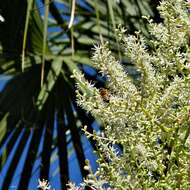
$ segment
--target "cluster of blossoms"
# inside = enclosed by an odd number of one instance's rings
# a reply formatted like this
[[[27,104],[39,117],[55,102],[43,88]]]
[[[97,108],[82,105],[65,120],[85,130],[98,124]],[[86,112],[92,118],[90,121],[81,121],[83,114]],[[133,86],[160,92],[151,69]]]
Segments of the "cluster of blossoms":
[[[156,24],[148,18],[151,40],[144,39],[140,32],[135,35],[125,35],[125,30],[121,28],[117,32],[121,47],[125,54],[140,74],[140,80],[133,79],[127,72],[127,68],[123,67],[116,59],[110,51],[107,44],[96,47],[93,57],[94,66],[102,74],[107,76],[107,87],[109,101],[104,101],[99,90],[91,84],[85,79],[83,74],[78,71],[74,72],[74,77],[78,80],[77,89],[78,104],[100,121],[104,129],[104,134],[86,134],[96,139],[98,144],[99,168],[95,174],[90,173],[80,188],[72,186],[72,189],[82,189],[89,185],[93,189],[103,190],[104,189],[115,189],[122,190],[133,189],[137,190],[144,189],[190,189],[190,50],[189,46],[190,42],[190,15],[189,11],[190,5],[190,0],[169,0],[161,2],[158,8],[163,19],[163,23]]]
[[[42,190],[52,190],[51,186],[47,180],[42,179],[42,182],[39,178],[38,182],[38,186],[36,187]]]

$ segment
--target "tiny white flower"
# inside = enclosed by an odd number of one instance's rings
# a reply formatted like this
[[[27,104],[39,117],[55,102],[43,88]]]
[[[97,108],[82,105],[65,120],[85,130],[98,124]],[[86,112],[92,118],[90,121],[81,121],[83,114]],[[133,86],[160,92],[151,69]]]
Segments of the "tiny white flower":
[[[41,190],[50,190],[51,188],[50,183],[49,185],[48,181],[43,179],[42,182],[39,178],[38,183],[40,184],[36,187],[43,189]]]
[[[153,177],[153,175],[151,171],[149,171],[148,174],[149,177]]]
[[[115,0],[115,2],[119,4],[120,2],[120,0]]]
[[[5,22],[5,20],[3,16],[1,14],[0,16],[0,22]]]

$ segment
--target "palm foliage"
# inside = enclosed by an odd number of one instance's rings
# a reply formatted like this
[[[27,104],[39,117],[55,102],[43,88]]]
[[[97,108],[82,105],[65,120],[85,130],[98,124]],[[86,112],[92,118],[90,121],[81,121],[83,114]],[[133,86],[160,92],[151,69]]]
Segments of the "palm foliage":
[[[60,173],[61,189],[66,189],[66,184],[69,179],[68,158],[68,143],[72,142],[77,158],[82,176],[85,177],[88,173],[84,170],[85,160],[85,155],[81,138],[82,133],[80,127],[87,124],[89,133],[93,131],[92,124],[95,120],[80,108],[76,106],[75,95],[75,80],[70,78],[73,68],[79,68],[86,71],[86,78],[95,81],[97,86],[103,86],[103,80],[97,75],[95,70],[89,73],[87,68],[91,65],[89,50],[93,47],[93,44],[102,40],[108,40],[114,52],[118,55],[120,51],[115,38],[114,28],[119,24],[125,25],[130,33],[140,28],[147,35],[147,30],[146,26],[140,16],[153,14],[147,1],[133,0],[110,1],[102,0],[71,1],[59,0],[52,1],[18,0],[8,0],[4,1],[0,0],[1,8],[1,15],[5,18],[5,22],[0,22],[0,43],[1,41],[0,70],[1,74],[11,76],[11,80],[9,80],[0,95],[0,157],[1,171],[6,167],[6,171],[5,175],[2,179],[1,189],[8,189],[10,186],[23,152],[27,152],[23,160],[23,168],[20,177],[18,189],[27,189],[30,181],[35,161],[39,158],[41,159],[39,167],[39,178],[48,179],[50,175],[49,171],[51,164],[51,155],[56,149],[58,154]],[[90,138],[91,147],[95,148],[95,142]],[[74,16],[73,21],[70,19]]]

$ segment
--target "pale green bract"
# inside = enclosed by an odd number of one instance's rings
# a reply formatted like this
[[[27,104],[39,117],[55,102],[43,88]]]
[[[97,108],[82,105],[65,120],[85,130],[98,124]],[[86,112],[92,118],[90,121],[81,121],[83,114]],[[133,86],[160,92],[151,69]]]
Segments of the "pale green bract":
[[[128,75],[126,70],[113,55],[109,49],[107,44],[95,47],[93,58],[94,67],[98,69],[100,73],[107,76],[108,80],[107,88],[109,93],[109,102],[105,102],[102,98],[98,89],[86,81],[82,73],[74,72],[74,77],[78,80],[77,89],[78,104],[99,120],[104,128],[104,134],[90,134],[86,132],[89,137],[96,139],[98,144],[99,168],[95,174],[92,173],[89,166],[86,167],[90,172],[89,176],[79,188],[74,185],[70,185],[70,189],[84,189],[86,185],[98,190],[109,189],[121,190],[162,189],[170,190],[179,189],[190,190],[190,50],[189,46],[190,42],[190,0],[168,0],[162,2],[158,8],[163,19],[163,23],[155,24],[152,20],[148,19],[151,36],[151,40],[144,39],[140,32],[135,35],[125,35],[125,30],[121,28],[117,30],[118,40],[122,49],[140,74],[140,79],[137,83]],[[115,147],[116,143],[123,150],[121,151]]]

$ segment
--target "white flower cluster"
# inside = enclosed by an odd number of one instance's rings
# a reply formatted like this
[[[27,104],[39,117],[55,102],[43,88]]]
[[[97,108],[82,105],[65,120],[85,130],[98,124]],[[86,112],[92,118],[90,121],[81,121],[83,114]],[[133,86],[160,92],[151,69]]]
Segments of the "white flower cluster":
[[[0,22],[5,22],[5,20],[3,16],[1,14],[0,16]]]
[[[139,33],[133,36],[131,35],[125,36],[125,30],[121,28],[117,30],[119,43],[126,55],[131,61],[140,74],[140,80],[137,82],[127,74],[126,69],[118,62],[109,49],[107,44],[95,47],[93,59],[94,65],[102,74],[107,76],[107,85],[106,94],[108,101],[105,100],[100,91],[87,81],[82,74],[78,72],[74,72],[74,76],[77,80],[77,95],[79,105],[89,112],[96,118],[100,120],[104,129],[104,136],[96,134],[87,134],[98,140],[99,169],[95,174],[91,174],[84,182],[82,187],[89,186],[93,189],[111,189],[122,190],[132,189],[136,190],[145,189],[190,189],[190,46],[190,0],[168,0],[162,2],[159,7],[160,13],[164,21],[160,24],[156,24],[150,19],[149,23],[151,40],[147,40]]]
[[[48,181],[49,180],[46,180],[42,179],[42,182],[39,178],[38,182],[38,186],[36,187],[42,190],[52,190],[51,186]]]

